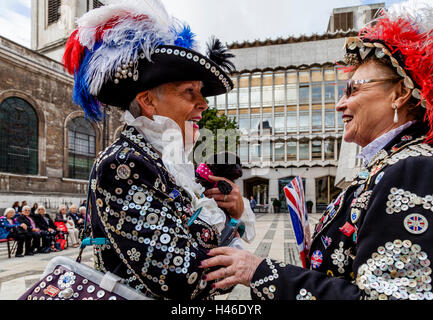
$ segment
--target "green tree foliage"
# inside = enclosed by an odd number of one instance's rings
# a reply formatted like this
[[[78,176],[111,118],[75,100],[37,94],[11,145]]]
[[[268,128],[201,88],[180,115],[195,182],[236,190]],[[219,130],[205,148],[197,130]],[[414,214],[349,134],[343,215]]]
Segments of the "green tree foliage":
[[[218,153],[223,151],[236,152],[239,141],[239,127],[236,119],[230,119],[224,114],[218,114],[218,110],[215,108],[209,108],[202,113],[202,118],[198,123],[200,129],[201,135],[194,149],[194,154],[199,147],[200,149],[200,156],[202,156],[206,159],[215,153]],[[203,143],[207,144],[207,148],[203,148]],[[195,155],[194,162],[199,161]],[[205,138],[207,137],[211,137],[211,139]],[[202,152],[201,150],[206,150]],[[221,140],[224,139],[224,142]]]

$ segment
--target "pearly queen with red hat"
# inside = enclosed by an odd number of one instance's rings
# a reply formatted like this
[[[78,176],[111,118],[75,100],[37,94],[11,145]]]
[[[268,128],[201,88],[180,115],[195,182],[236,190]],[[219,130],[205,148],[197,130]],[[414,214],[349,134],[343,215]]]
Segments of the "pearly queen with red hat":
[[[412,91],[412,96],[416,101],[417,105],[426,109],[425,119],[430,128],[426,141],[433,141],[433,80],[432,76],[433,70],[433,13],[431,5],[418,1],[409,1],[381,11],[379,17],[360,30],[358,37],[351,37],[347,39],[345,46],[346,51],[345,62],[350,65],[358,65],[373,55],[380,59],[389,59],[399,76],[404,79],[404,85]]]

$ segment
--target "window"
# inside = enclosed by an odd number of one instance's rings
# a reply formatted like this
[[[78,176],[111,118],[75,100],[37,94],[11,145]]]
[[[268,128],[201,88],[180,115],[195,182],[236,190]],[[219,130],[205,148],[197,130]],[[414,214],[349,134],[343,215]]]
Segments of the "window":
[[[313,131],[321,131],[322,127],[322,110],[320,109],[316,109],[312,110],[312,121]]]
[[[308,141],[304,141],[299,143],[299,160],[309,160],[309,152],[310,150],[309,143]]]
[[[333,109],[326,109],[325,112],[325,126],[327,129],[331,129],[335,128],[335,110]]]
[[[38,121],[37,116],[33,108],[25,100],[14,97],[5,99],[0,105],[0,171],[8,173],[38,175]]]
[[[260,143],[262,144],[260,145],[262,152],[262,160],[265,161],[272,161],[272,145],[274,145],[270,142],[272,141],[266,140]]]
[[[272,115],[270,114],[263,114],[262,123],[262,135],[270,135],[273,133],[272,130]]]
[[[249,158],[248,155],[248,149],[249,151],[248,143],[246,142],[244,142],[240,144],[240,152],[239,156],[242,163],[247,163]]]
[[[249,127],[248,122],[249,122],[248,118],[240,118],[239,121],[239,128],[242,134],[247,135],[248,135],[249,129]]]
[[[354,20],[353,17],[353,12],[342,12],[344,13],[340,13],[334,14],[334,31],[342,30],[343,31],[347,31],[353,29]]]
[[[335,100],[335,83],[326,83],[325,86],[325,102],[334,102]]]
[[[287,120],[286,118],[287,126],[287,132],[296,132],[297,130],[297,118],[296,111],[290,111],[292,112],[287,112]]]
[[[287,160],[290,161],[296,161],[297,157],[297,142],[295,141],[291,141],[287,142]]]
[[[324,148],[325,156],[325,160],[334,160],[335,140],[329,139],[324,141]]]
[[[285,127],[284,124],[284,116],[282,115],[276,115],[275,118],[275,132],[280,133],[284,132]]]
[[[309,125],[309,111],[307,110],[304,110],[300,111],[300,120],[299,118],[300,131],[308,131],[310,126]]]
[[[320,140],[316,140],[312,141],[312,159],[315,160],[321,160],[322,158],[322,141]]]
[[[69,125],[68,130],[68,148],[69,152],[68,165],[69,170],[68,175],[69,178],[86,180],[88,179],[96,155],[95,132],[90,123],[83,118],[79,117],[72,120]]]
[[[284,161],[285,156],[284,155],[285,151],[285,147],[284,143],[276,143],[275,146],[275,161]]]
[[[312,103],[321,103],[322,101],[322,89],[321,85],[313,85],[312,88]]]
[[[309,104],[310,98],[309,88],[308,84],[307,86],[303,85],[305,86],[300,86],[299,91],[299,103],[302,104]]]
[[[60,12],[61,0],[48,0],[48,15],[47,24],[50,25],[57,22],[60,18]]]
[[[258,131],[260,128],[260,118],[258,117],[251,117],[250,127],[251,133],[258,133]]]
[[[260,161],[260,155],[261,151],[260,144],[256,143],[255,144],[251,144],[251,150],[250,148],[251,154],[251,161],[258,162],[256,161]]]

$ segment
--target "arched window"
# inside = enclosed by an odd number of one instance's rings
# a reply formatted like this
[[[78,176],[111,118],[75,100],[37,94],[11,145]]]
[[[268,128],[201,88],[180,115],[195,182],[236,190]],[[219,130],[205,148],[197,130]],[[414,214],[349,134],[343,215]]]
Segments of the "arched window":
[[[87,180],[89,176],[95,157],[95,146],[96,148],[95,130],[89,122],[82,117],[77,117],[70,121],[68,128],[68,178]]]
[[[0,171],[10,173],[38,175],[38,121],[36,113],[29,103],[22,99],[16,97],[12,97],[4,100],[0,105]]]

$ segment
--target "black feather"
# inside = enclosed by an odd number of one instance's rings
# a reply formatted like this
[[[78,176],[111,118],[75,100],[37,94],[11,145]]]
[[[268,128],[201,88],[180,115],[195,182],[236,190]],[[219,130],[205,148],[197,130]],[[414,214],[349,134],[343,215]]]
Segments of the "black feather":
[[[207,44],[207,52],[208,58],[218,65],[223,69],[228,72],[234,72],[236,68],[232,61],[228,60],[235,57],[235,55],[229,52],[227,47],[222,44],[220,40],[213,36]]]

